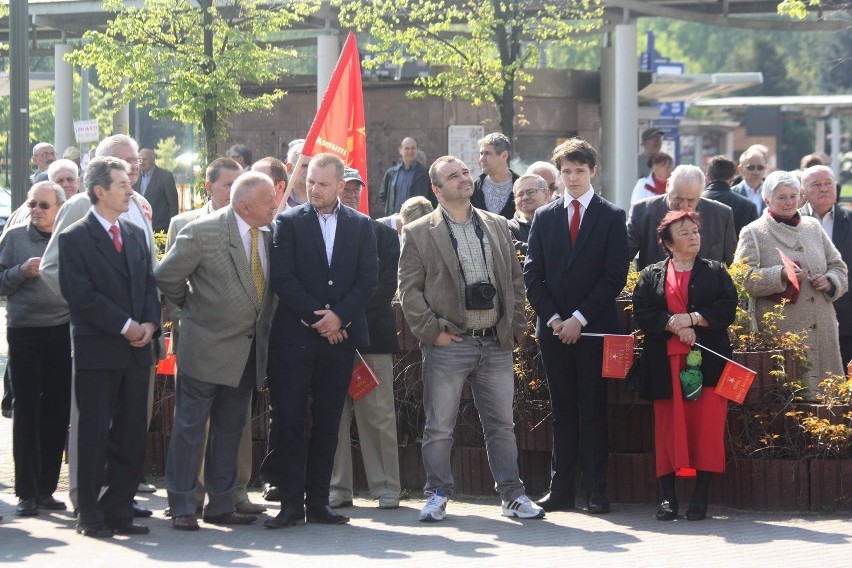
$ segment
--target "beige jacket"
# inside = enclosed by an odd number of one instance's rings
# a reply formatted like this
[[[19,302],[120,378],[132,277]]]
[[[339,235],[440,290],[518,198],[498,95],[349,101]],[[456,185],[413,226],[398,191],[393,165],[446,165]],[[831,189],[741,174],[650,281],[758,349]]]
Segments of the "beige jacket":
[[[783,270],[779,249],[811,274],[823,274],[835,285],[835,293],[830,298],[826,293],[815,290],[807,279],[802,282],[798,301],[785,307],[785,319],[778,324],[783,331],[807,332],[805,343],[808,359],[812,367],[804,379],[809,389],[815,389],[828,373],[841,375],[843,371],[839,348],[838,324],[832,302],[844,294],[848,289],[847,268],[839,253],[816,219],[803,216],[799,225],[794,227],[778,223],[765,212],[760,218],[743,228],[735,254],[735,259],[747,258],[751,267],[745,286],[746,291],[756,298],[756,316],[759,324],[762,320],[762,315],[773,308],[776,302],[767,297],[784,291],[786,287],[781,275]]]
[[[432,213],[404,227],[404,240],[399,263],[399,290],[403,312],[414,336],[426,344],[433,344],[442,330],[456,335],[465,331],[463,298],[459,295],[460,281],[457,258],[448,234],[440,208]],[[496,327],[499,341],[503,350],[510,350],[526,330],[524,282],[505,218],[479,209],[473,209],[480,219],[483,230],[491,246],[493,261],[490,265],[493,270],[501,310]]]

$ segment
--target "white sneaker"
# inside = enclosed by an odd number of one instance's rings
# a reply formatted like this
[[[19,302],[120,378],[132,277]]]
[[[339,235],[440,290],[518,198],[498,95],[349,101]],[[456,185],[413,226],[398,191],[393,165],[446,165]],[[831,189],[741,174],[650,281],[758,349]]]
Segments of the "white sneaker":
[[[502,501],[502,515],[508,517],[515,517],[525,519],[542,519],[545,515],[545,510],[536,504],[525,495],[522,495],[511,502]]]
[[[421,509],[419,517],[419,522],[438,522],[443,520],[446,516],[446,507],[448,499],[442,492],[437,491],[430,496],[425,506]]]

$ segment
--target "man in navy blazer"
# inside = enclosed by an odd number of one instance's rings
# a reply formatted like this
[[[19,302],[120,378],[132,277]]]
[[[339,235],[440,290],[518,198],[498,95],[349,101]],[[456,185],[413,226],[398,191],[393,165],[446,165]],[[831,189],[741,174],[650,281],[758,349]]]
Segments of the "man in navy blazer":
[[[158,232],[168,230],[171,218],[178,214],[178,197],[175,179],[172,172],[157,166],[155,153],[150,149],[145,148],[139,151],[140,165],[140,177],[134,186],[134,190],[144,196],[151,206],[152,221],[153,231]]]
[[[273,423],[283,467],[278,482],[282,507],[278,516],[266,521],[267,528],[287,527],[306,521],[327,524],[342,524],[350,520],[329,508],[329,487],[343,406],[350,382],[356,349],[370,344],[365,307],[377,288],[378,266],[376,241],[370,218],[340,203],[337,196],[343,185],[344,163],[333,154],[318,154],[309,162],[307,178],[308,203],[281,213],[275,220],[270,283],[280,299],[270,334],[269,382]],[[312,394],[310,443],[306,448],[304,427],[309,394]]]
[[[114,534],[148,534],[147,527],[132,524],[133,502],[145,453],[147,426],[146,406],[150,368],[153,363],[151,340],[160,333],[160,307],[145,232],[133,224],[119,219],[119,215],[128,210],[133,192],[128,175],[129,165],[116,157],[97,157],[87,166],[86,185],[92,208],[87,215],[59,234],[59,282],[62,294],[68,303],[72,321],[76,398],[79,410],[78,443],[78,532],[87,536],[108,537]]]
[[[537,314],[537,334],[550,392],[553,420],[553,447],[550,492],[537,503],[547,511],[574,509],[574,488],[578,457],[582,453],[581,477],[589,514],[609,513],[610,505],[606,497],[608,447],[606,382],[601,378],[602,338],[582,337],[582,333],[620,333],[615,299],[626,283],[629,255],[624,211],[595,194],[590,182],[597,171],[597,152],[582,138],[572,138],[554,149],[553,162],[559,170],[566,189],[561,198],[537,210],[530,232],[524,274],[528,299]]]

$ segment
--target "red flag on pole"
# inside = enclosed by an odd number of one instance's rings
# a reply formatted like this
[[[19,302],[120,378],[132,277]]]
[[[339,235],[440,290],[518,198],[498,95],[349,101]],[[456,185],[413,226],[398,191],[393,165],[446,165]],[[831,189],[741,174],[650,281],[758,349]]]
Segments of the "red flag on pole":
[[[356,401],[360,400],[377,387],[380,383],[378,378],[363,358],[360,353],[356,351],[359,361],[354,365],[348,393]]]
[[[358,170],[363,180],[368,181],[367,170],[365,124],[360,60],[355,35],[350,31],[317,113],[305,141],[302,152],[306,156],[312,156],[324,152],[333,153],[342,159],[347,166]],[[362,192],[359,211],[369,216],[369,198],[366,186]]]

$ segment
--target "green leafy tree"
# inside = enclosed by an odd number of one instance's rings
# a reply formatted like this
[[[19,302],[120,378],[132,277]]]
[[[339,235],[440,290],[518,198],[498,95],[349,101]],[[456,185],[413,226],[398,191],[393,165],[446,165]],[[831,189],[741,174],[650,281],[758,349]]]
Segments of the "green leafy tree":
[[[84,34],[88,42],[68,57],[74,63],[97,68],[101,84],[116,93],[118,105],[136,99],[140,104],[152,106],[151,117],[170,119],[199,126],[204,132],[206,157],[216,156],[216,140],[223,132],[228,118],[235,112],[268,109],[286,93],[278,89],[252,97],[244,96],[240,88],[245,84],[266,84],[286,72],[282,63],[296,53],[273,45],[270,41],[275,35],[319,9],[321,0],[290,0],[286,2],[263,0],[145,0],[142,7],[127,6],[122,0],[103,0],[104,9],[115,14],[105,32],[91,31]]]
[[[427,93],[445,98],[469,100],[475,107],[492,102],[499,112],[501,129],[511,140],[517,118],[515,105],[521,98],[525,87],[531,79],[528,69],[536,65],[540,50],[545,42],[567,45],[580,43],[577,34],[599,28],[602,11],[598,0],[577,0],[565,2],[543,2],[539,0],[375,0],[331,0],[339,8],[341,25],[368,31],[374,39],[365,46],[375,57],[364,65],[401,64],[407,60],[419,60],[432,66],[432,73],[415,81],[420,89],[410,92],[408,96],[423,96]]]

